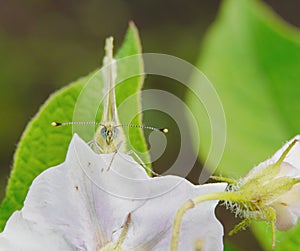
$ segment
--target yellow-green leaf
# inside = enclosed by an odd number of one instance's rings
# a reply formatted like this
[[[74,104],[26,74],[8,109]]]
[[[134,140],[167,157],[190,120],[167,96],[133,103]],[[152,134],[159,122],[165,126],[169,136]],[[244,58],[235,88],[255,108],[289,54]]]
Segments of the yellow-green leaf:
[[[72,127],[50,127],[51,121],[72,121],[74,109],[75,109],[78,96],[82,93],[83,88],[95,73],[92,73],[85,77],[81,78],[62,89],[51,95],[36,115],[30,122],[24,132],[18,145],[14,158],[14,162],[7,188],[5,197],[0,207],[0,229],[2,229],[10,215],[16,210],[22,208],[23,203],[30,185],[34,178],[43,171],[50,167],[63,162],[66,154],[69,142],[72,136]],[[141,89],[143,82],[143,77],[136,76],[126,80],[122,84],[118,85],[116,92],[117,104],[121,104],[124,99],[129,96],[135,94],[135,101],[130,108],[137,114],[140,114],[141,104],[140,96],[136,95]],[[119,59],[141,53],[141,47],[138,32],[133,23],[131,23],[127,32],[124,43],[115,58]],[[130,64],[122,64],[118,69],[118,75],[131,70],[141,74],[143,71],[143,63],[140,57],[134,57]],[[134,139],[134,146],[144,153],[147,149],[142,130],[137,129],[129,133]],[[85,112],[89,114],[89,108],[97,111],[98,107],[93,107],[100,102],[96,94],[85,101]],[[141,115],[138,115],[133,123],[142,124],[141,119]],[[120,118],[121,122],[126,115],[121,113]],[[98,114],[96,118],[101,119],[101,114]],[[123,77],[119,75],[120,80]]]

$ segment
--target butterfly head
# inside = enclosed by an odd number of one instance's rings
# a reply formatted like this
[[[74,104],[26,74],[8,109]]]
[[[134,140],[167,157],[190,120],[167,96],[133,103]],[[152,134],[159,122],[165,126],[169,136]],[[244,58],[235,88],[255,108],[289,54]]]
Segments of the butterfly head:
[[[100,134],[105,140],[107,144],[107,145],[111,145],[114,139],[118,137],[119,131],[117,127],[112,124],[107,124],[109,125],[105,125],[101,126],[100,133]]]

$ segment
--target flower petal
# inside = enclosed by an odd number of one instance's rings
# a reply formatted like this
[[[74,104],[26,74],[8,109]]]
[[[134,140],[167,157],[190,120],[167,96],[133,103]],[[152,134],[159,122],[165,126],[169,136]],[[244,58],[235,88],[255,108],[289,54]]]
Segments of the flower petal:
[[[280,167],[280,171],[277,175],[277,177],[287,176],[294,177],[300,177],[300,142],[297,142],[296,143],[289,152]],[[260,172],[265,168],[271,165],[276,163],[290,144],[295,140],[299,140],[300,141],[300,135],[297,135],[281,147],[272,157],[268,159],[251,169],[245,177],[243,181],[243,183],[245,183],[257,176],[259,172]]]
[[[167,176],[154,178],[148,181],[153,189],[152,194],[158,195],[157,191],[167,191],[165,193],[147,200],[143,206],[131,214],[132,224],[129,228],[128,235],[124,243],[124,247],[128,249],[140,250],[166,250],[170,246],[171,238],[171,232],[174,219],[177,209],[190,198],[203,194],[224,191],[226,187],[225,183],[202,185],[196,186],[181,178],[174,176]],[[222,240],[223,232],[223,227],[214,215],[214,211],[217,201],[210,201],[200,204],[187,212],[182,223],[179,245],[179,250],[194,250],[196,240],[203,240],[203,248],[200,250],[223,250],[223,244]],[[139,226],[143,226],[144,229],[148,229],[148,232],[140,231]]]
[[[0,250],[7,251],[39,251],[37,250],[50,251],[57,250],[72,251],[74,248],[70,247],[66,241],[54,231],[44,229],[39,225],[31,222],[24,219],[21,212],[15,212],[10,218],[7,223],[5,230],[5,232],[1,234],[0,241]]]
[[[290,228],[294,226],[297,222],[299,217],[300,217],[300,184],[297,184],[288,192],[278,198],[272,205],[276,211],[276,217],[277,215],[276,224],[277,229],[281,230],[285,230]]]
[[[37,225],[48,232],[55,231],[56,235],[63,240],[65,239],[70,245],[81,250],[94,250],[99,247],[110,241],[112,232],[121,227],[127,214],[142,204],[142,200],[134,200],[134,201],[119,197],[115,194],[110,193],[109,189],[112,187],[118,187],[119,183],[123,182],[123,190],[130,191],[133,195],[136,189],[141,189],[141,182],[139,187],[130,186],[130,179],[126,179],[117,172],[110,171],[110,172],[105,171],[101,172],[102,168],[105,170],[111,161],[112,155],[97,155],[75,134],[69,146],[68,154],[65,162],[58,166],[50,168],[37,177],[30,188],[22,210],[21,216],[18,222],[14,221],[9,221],[4,231],[0,236],[0,239],[8,233],[14,234],[9,229],[14,228],[14,224],[21,222],[29,225],[28,229],[34,231],[33,225]],[[138,163],[133,164],[133,160],[127,163],[122,158],[122,167],[130,173],[130,178],[138,178],[143,179],[150,179]],[[118,154],[112,164],[111,170],[120,162]],[[90,175],[99,175],[101,176],[101,180],[98,179],[96,184]],[[44,246],[43,238],[37,238],[35,242],[39,242]],[[114,190],[115,193],[122,189],[119,188]],[[146,189],[142,190],[147,193]],[[20,250],[16,248],[13,250]]]
[[[203,193],[224,191],[226,184],[216,184],[194,186],[183,178],[172,176],[150,178],[141,166],[127,155],[118,153],[114,154],[95,154],[83,140],[74,135],[69,147],[65,162],[44,172],[35,179],[29,191],[22,210],[14,213],[7,223],[4,232],[0,234],[0,250],[24,251],[55,250],[98,250],[112,241],[116,243],[124,227],[124,223],[130,213],[131,217],[123,245],[125,248],[138,250],[138,248],[158,250],[165,250],[170,247],[171,229],[176,211],[188,199]],[[222,242],[223,228],[214,215],[214,209],[217,201],[203,203],[188,211],[183,222],[183,228],[180,238],[180,250],[188,250],[193,249],[195,240],[200,238],[204,244],[203,250],[222,250]]]
[[[278,151],[274,154],[273,158],[277,160],[279,159],[283,152],[294,140],[298,140],[294,146],[292,148],[288,154],[284,161],[285,162],[296,168],[297,170],[298,171],[296,176],[292,176],[295,177],[300,177],[300,139],[300,135],[297,135],[289,141]]]

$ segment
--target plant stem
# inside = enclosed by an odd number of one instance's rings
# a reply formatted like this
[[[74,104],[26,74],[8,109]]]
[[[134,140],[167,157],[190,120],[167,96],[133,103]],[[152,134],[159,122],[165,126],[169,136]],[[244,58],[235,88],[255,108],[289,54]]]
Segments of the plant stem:
[[[217,193],[213,193],[200,195],[191,199],[190,199],[181,206],[177,211],[174,221],[172,231],[171,247],[171,251],[177,251],[178,249],[179,237],[180,233],[180,229],[184,214],[190,209],[195,207],[198,204],[207,201],[215,200],[234,201],[240,200],[240,197],[238,193],[234,192],[219,192]]]

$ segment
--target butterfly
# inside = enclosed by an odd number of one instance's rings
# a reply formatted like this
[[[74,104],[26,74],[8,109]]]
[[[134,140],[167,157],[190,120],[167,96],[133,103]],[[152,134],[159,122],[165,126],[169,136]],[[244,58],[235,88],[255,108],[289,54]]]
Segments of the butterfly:
[[[120,123],[117,109],[116,100],[115,88],[117,75],[117,63],[113,56],[113,37],[106,38],[105,47],[105,56],[103,60],[102,79],[103,79],[105,95],[103,107],[103,111],[102,118],[100,123],[96,122],[66,122],[62,123],[58,122],[51,122],[52,126],[60,126],[78,124],[94,124],[98,125],[98,129],[97,129],[93,139],[89,143],[89,144],[95,152],[101,154],[112,153],[118,151],[122,152],[126,152],[126,137],[124,133],[123,127],[131,127],[138,128],[149,129],[153,131],[158,131],[164,133],[168,132],[168,128],[163,128],[161,129],[149,126],[138,125],[130,124],[122,124]]]

